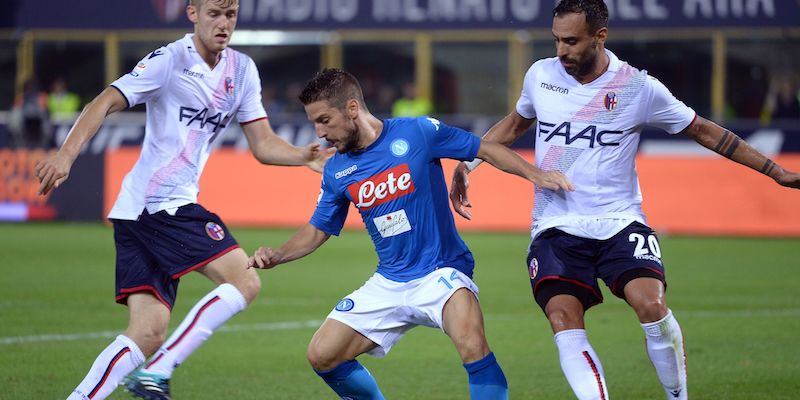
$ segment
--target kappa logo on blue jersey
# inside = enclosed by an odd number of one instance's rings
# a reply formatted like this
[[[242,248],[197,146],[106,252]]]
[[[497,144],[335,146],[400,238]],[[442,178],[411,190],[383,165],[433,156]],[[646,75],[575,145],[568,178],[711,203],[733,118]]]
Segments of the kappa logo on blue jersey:
[[[431,117],[427,117],[426,119],[433,124],[437,132],[439,130],[440,126],[440,121],[436,119]]]
[[[221,241],[225,236],[225,232],[223,228],[218,224],[214,222],[208,222],[205,226],[205,230],[209,237],[216,241]]]
[[[344,298],[338,303],[337,304],[335,308],[337,311],[346,312],[352,310],[354,307],[354,301],[348,298]]]
[[[334,175],[335,179],[339,179],[347,176],[354,172],[358,169],[358,166],[354,164],[349,167],[335,173]]]
[[[408,151],[410,147],[408,142],[403,139],[396,139],[391,143],[390,147],[391,151],[394,155],[399,157],[405,155]]]

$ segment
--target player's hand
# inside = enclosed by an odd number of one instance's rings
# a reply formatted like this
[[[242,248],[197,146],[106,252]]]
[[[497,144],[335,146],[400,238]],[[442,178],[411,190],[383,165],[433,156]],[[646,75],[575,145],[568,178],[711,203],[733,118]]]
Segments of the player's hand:
[[[472,207],[467,194],[469,183],[468,175],[469,171],[465,162],[460,162],[455,169],[453,175],[450,194],[450,198],[453,208],[459,215],[468,220],[472,220],[472,214],[466,209]]]
[[[779,174],[776,175],[774,179],[779,184],[786,187],[800,189],[800,174],[785,170],[781,170]]]
[[[560,190],[569,191],[573,191],[576,189],[565,175],[558,171],[541,171],[534,179],[534,184],[542,188],[555,191]]]
[[[307,161],[306,165],[316,172],[321,173],[327,160],[336,152],[336,148],[321,149],[319,143],[311,143],[304,150],[304,156]]]
[[[46,195],[53,189],[59,187],[63,182],[67,180],[74,159],[59,151],[38,162],[35,167],[35,172],[40,184],[38,191],[38,195]]]
[[[279,264],[279,254],[271,248],[263,247],[259,247],[256,251],[253,256],[249,257],[247,268],[269,269],[274,267]]]

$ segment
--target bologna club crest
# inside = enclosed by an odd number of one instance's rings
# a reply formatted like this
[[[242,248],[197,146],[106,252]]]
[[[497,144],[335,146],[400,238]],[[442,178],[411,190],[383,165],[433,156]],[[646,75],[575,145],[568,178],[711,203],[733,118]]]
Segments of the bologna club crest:
[[[538,260],[534,257],[530,263],[529,266],[529,273],[530,279],[535,279],[538,273]]]
[[[223,228],[219,224],[212,222],[208,222],[205,226],[206,233],[214,240],[218,241],[222,240],[225,236],[225,232]]]
[[[232,78],[231,77],[227,77],[226,76],[224,86],[225,84],[225,90],[228,95],[233,95],[234,91],[234,82]]]
[[[605,108],[609,111],[614,111],[617,106],[618,103],[616,94],[614,92],[610,92],[608,93],[607,93],[604,100],[604,104]]]

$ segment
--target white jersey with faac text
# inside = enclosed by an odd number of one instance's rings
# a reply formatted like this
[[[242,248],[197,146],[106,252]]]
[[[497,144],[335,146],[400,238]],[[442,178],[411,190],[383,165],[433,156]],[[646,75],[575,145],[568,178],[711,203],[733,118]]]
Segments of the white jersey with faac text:
[[[533,64],[526,74],[521,95],[515,109],[523,118],[536,119],[535,159],[537,167],[544,170],[556,170],[565,174],[577,189],[573,192],[553,191],[536,187],[531,230],[532,237],[549,228],[556,228],[577,236],[593,239],[608,239],[633,221],[646,222],[641,206],[642,198],[635,166],[635,158],[642,129],[646,126],[658,127],[671,134],[679,133],[691,123],[696,115],[693,110],[675,98],[663,84],[643,70],[639,70],[620,60],[611,51],[605,50],[610,60],[607,71],[590,83],[582,84],[566,73],[558,58],[542,59]]]
[[[147,103],[145,136],[140,157],[133,168],[125,177],[117,200],[108,217],[115,219],[136,220],[145,209],[149,214],[164,210],[170,211],[188,203],[196,203],[199,190],[199,178],[211,152],[215,149],[224,130],[234,119],[243,125],[267,117],[261,102],[261,85],[256,65],[248,56],[229,48],[224,50],[217,65],[212,69],[197,53],[190,33],[185,37],[155,51],[142,59],[132,71],[113,82],[112,86],[121,92],[130,106]]]

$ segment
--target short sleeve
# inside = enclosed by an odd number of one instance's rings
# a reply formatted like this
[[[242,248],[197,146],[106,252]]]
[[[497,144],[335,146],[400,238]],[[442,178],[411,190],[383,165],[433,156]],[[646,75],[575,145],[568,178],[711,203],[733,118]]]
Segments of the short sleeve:
[[[310,220],[310,224],[314,226],[318,229],[328,234],[338,236],[343,226],[347,216],[350,202],[347,198],[339,193],[333,186],[326,183],[332,180],[331,175],[327,174],[323,178],[316,208]]]
[[[532,97],[533,95],[532,91],[535,86],[535,80],[536,70],[538,62],[529,68],[525,76],[521,93],[516,105],[516,112],[525,119],[532,119],[536,118],[536,113]]]
[[[648,107],[646,124],[650,126],[656,127],[664,130],[671,134],[676,134],[684,130],[693,121],[696,116],[696,112],[679,100],[667,89],[665,85],[655,78],[650,76],[647,80],[647,86],[649,90]]]
[[[447,125],[434,118],[428,117],[419,117],[417,121],[425,137],[430,149],[432,158],[447,158],[465,161],[474,159],[477,155],[478,150],[480,146],[480,138],[465,130]]]
[[[170,78],[173,61],[173,56],[168,48],[162,47],[145,56],[129,73],[124,75],[116,80],[111,85],[120,91],[126,99],[129,107],[144,103],[158,95],[159,91],[167,85]]]
[[[237,113],[237,120],[241,123],[245,123],[266,117],[267,115],[262,103],[261,82],[256,65],[250,57],[241,56],[246,59],[247,65],[245,73],[245,79],[242,102]]]

